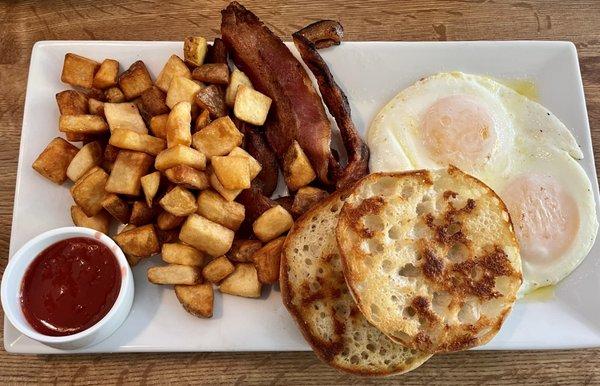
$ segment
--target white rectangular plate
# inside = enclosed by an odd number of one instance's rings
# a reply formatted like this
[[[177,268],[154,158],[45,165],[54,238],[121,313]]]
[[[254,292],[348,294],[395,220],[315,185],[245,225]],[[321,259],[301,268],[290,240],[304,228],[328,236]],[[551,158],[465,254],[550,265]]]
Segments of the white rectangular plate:
[[[597,203],[598,190],[588,121],[576,50],[570,42],[522,42],[442,42],[412,43],[388,42],[351,42],[323,51],[324,57],[350,100],[354,119],[363,135],[370,121],[381,107],[399,91],[424,76],[441,71],[457,70],[507,79],[526,78],[534,81],[538,88],[541,102],[570,128],[581,146],[585,157],[581,162],[592,182]],[[171,287],[152,285],[146,281],[146,268],[158,263],[158,257],[144,261],[135,268],[135,301],[129,317],[117,332],[102,343],[79,351],[88,352],[308,350],[307,346],[281,302],[278,289],[272,289],[259,300],[216,294],[214,317],[208,320],[195,318],[182,309]],[[66,186],[58,186],[39,176],[31,167],[33,161],[51,139],[57,135],[58,112],[54,94],[69,87],[59,82],[64,54],[71,51],[97,60],[116,58],[124,69],[137,60],[143,60],[155,77],[171,53],[181,54],[182,44],[178,42],[107,42],[57,41],[36,43],[32,53],[22,131],[10,248],[10,257],[33,236],[55,227],[71,225],[69,210],[72,201]],[[597,297],[600,292],[600,263],[597,258],[600,248],[597,241],[584,263],[557,287],[550,299],[532,299],[518,302],[501,331],[484,349],[544,349],[600,346],[600,310],[597,306]],[[4,319],[4,343],[6,351],[21,353],[66,353],[33,341],[22,335]]]

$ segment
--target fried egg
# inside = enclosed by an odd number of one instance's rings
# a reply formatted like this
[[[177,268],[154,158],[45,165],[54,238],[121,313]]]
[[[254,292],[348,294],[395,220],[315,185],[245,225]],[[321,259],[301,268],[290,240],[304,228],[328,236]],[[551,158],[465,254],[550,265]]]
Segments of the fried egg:
[[[577,160],[584,157],[574,137],[562,122],[547,109],[510,88],[490,78],[457,72],[438,74],[422,79],[397,95],[380,111],[369,128],[367,142],[371,151],[370,168],[372,172],[420,169],[438,169],[452,164],[485,182],[503,199],[511,216],[521,251],[524,280],[520,294],[525,294],[537,288],[557,283],[575,269],[587,255],[594,242],[598,228],[594,198],[590,181]]]

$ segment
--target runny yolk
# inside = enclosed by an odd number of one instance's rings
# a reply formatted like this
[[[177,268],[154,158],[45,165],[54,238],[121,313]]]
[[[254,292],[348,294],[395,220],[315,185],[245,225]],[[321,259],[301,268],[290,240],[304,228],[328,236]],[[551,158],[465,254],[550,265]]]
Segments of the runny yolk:
[[[536,264],[545,265],[560,258],[573,242],[579,229],[579,212],[574,198],[567,192],[563,188],[555,178],[547,175],[531,174],[523,174],[510,181],[501,196],[506,204],[515,227],[515,232],[521,248],[521,257],[526,261]]]
[[[426,111],[421,122],[421,133],[423,144],[434,160],[444,165],[451,164],[467,170],[484,164],[488,161],[496,141],[496,134],[492,120],[485,107],[470,97],[463,95],[453,95],[438,100]]]

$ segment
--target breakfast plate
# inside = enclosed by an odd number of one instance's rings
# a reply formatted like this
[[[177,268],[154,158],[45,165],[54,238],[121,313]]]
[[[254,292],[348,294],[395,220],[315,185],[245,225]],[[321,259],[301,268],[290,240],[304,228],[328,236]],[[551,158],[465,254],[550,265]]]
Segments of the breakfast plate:
[[[566,42],[521,42],[350,42],[322,51],[324,58],[349,98],[354,120],[363,138],[371,121],[382,107],[398,92],[422,77],[443,71],[458,71],[489,76],[521,89],[526,85],[528,96],[534,97],[557,116],[570,129],[585,155],[580,162],[591,182],[596,203],[600,202],[589,127],[577,54],[573,44]],[[258,300],[216,294],[213,319],[198,319],[185,312],[170,289],[148,283],[145,271],[160,260],[156,257],[141,262],[133,270],[135,281],[135,298],[129,317],[115,333],[103,342],[76,352],[211,351],[280,351],[309,349],[281,301],[279,289],[275,286]],[[169,56],[181,50],[181,42],[132,42],[48,41],[36,43],[32,52],[23,122],[9,255],[13,256],[26,242],[41,232],[71,224],[67,209],[72,200],[62,187],[40,178],[30,166],[44,147],[55,135],[59,115],[53,95],[68,87],[59,81],[64,55],[69,51],[98,60],[109,57],[117,60],[125,67],[142,58],[155,78]],[[600,292],[600,264],[597,258],[600,248],[596,243],[583,263],[569,276],[553,288],[540,291],[518,301],[502,329],[494,339],[479,349],[550,349],[600,346],[600,312],[595,305],[596,294]],[[20,333],[4,318],[4,346],[7,351],[18,353],[67,353],[33,341]]]

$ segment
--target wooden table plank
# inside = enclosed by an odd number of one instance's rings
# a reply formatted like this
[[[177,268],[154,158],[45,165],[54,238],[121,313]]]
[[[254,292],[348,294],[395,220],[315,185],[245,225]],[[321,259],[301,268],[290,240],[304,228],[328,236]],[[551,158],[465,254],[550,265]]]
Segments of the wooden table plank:
[[[341,1],[299,1],[280,4],[276,1],[245,1],[246,5],[259,15],[278,34],[285,37],[309,22],[325,18],[338,19],[344,24],[347,40],[434,40],[533,39],[572,40],[578,47],[595,152],[599,150],[600,130],[600,1],[497,1],[488,0],[436,1],[383,1],[345,0]],[[7,1],[0,4],[0,131],[2,135],[0,145],[0,270],[4,270],[7,259],[21,122],[31,48],[36,41],[52,39],[145,40],[180,40],[188,34],[198,34],[212,38],[219,33],[220,11],[227,3],[223,1],[99,1],[81,0],[77,1]],[[178,381],[184,383],[231,383],[235,382],[297,384],[365,383],[370,382],[340,374],[319,363],[311,353],[269,353],[131,354],[48,356],[14,356],[2,351],[0,355],[0,382],[55,383],[162,383]],[[386,381],[419,384],[427,383],[506,384],[541,383],[582,384],[600,382],[600,350],[574,350],[568,351],[511,352],[471,352],[437,356],[413,373]]]

